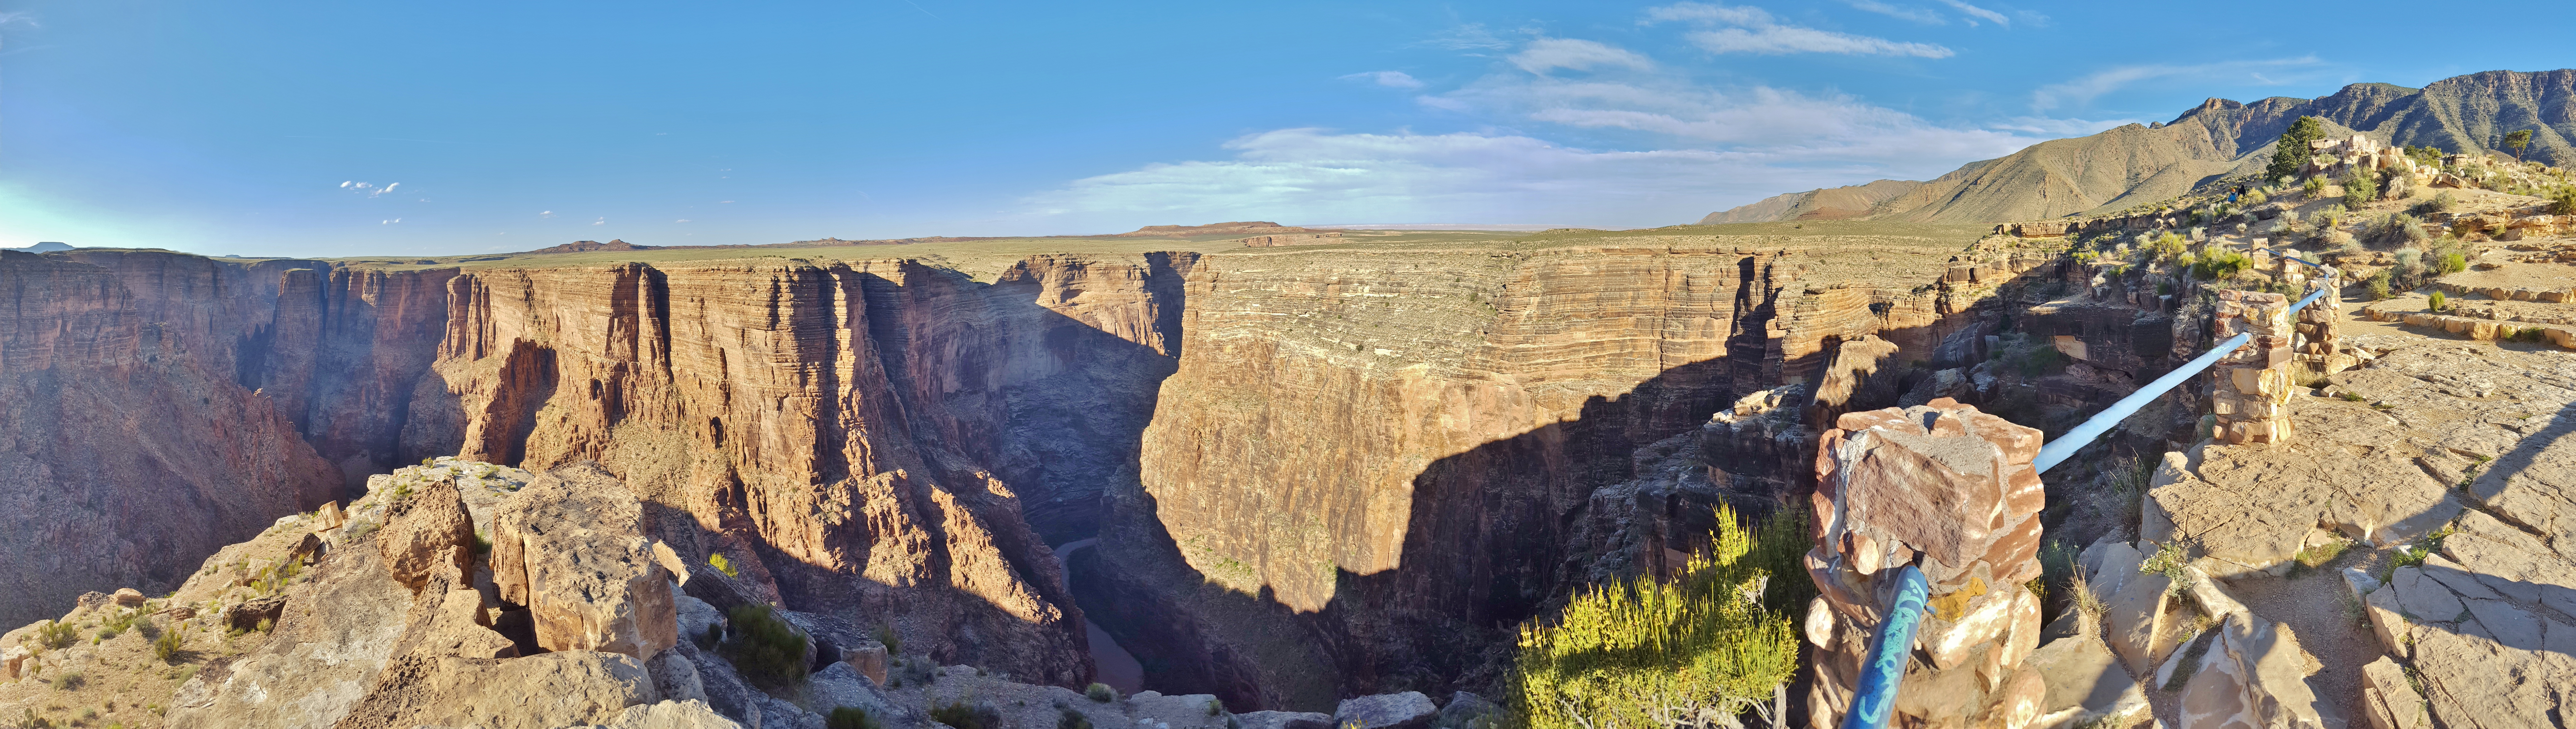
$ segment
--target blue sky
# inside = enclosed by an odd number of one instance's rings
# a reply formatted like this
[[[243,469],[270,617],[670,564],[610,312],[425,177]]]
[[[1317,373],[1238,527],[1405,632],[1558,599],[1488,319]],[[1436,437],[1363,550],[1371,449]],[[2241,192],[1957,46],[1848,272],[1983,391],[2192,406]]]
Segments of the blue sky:
[[[770,243],[822,237],[1078,234],[1251,218],[1294,224],[1469,223],[1644,227],[1678,223],[1775,193],[1889,177],[1921,179],[2042,140],[2134,121],[2164,121],[2206,97],[2318,96],[2359,80],[2414,85],[2477,70],[2565,68],[2571,16],[2547,5],[2427,5],[2216,3],[2010,5],[1990,0],[1863,0],[1737,4],[1574,2],[1033,3],[903,0],[802,4],[19,1],[0,10],[0,247],[46,240],[261,255],[433,255],[525,250],[586,238],[656,244]],[[2461,20],[2458,32],[2417,33],[2439,17]]]

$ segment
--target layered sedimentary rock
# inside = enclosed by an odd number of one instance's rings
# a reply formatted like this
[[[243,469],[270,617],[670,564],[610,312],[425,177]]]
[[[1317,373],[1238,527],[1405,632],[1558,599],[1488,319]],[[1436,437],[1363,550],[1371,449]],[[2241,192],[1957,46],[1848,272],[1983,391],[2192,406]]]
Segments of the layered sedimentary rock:
[[[403,447],[535,467],[597,459],[646,498],[651,532],[694,563],[726,553],[758,590],[818,612],[855,611],[893,623],[909,642],[945,660],[969,660],[1060,684],[1088,680],[1078,616],[1042,541],[1021,515],[1064,532],[1088,529],[1104,482],[1133,476],[1132,439],[1152,410],[1151,384],[1171,368],[1173,293],[1189,260],[1159,254],[1119,261],[1041,256],[1011,267],[990,284],[914,262],[709,264],[469,271],[448,281],[450,312],[432,377],[415,396]]]
[[[316,507],[333,495],[340,479],[303,439],[276,401],[236,383],[237,370],[263,294],[252,273],[202,258],[166,252],[84,252],[47,256],[0,252],[0,410],[0,564],[0,621],[20,623],[68,609],[78,594],[136,584],[156,594],[177,586],[196,558],[258,532],[278,516]]]
[[[1867,251],[1863,265],[1916,270],[1924,277],[1891,290],[1843,276],[1855,262],[1793,250],[1662,244],[1523,251],[1356,251],[1319,255],[1288,252],[1207,257],[1190,276],[1183,356],[1143,441],[1141,489],[1115,495],[1101,550],[1118,577],[1098,587],[1150,619],[1104,618],[1118,636],[1192,633],[1138,644],[1150,680],[1227,681],[1190,687],[1216,693],[1240,708],[1323,709],[1334,696],[1406,685],[1433,689],[1486,661],[1495,626],[1524,619],[1606,553],[1644,550],[1637,564],[1653,563],[1695,524],[1647,516],[1701,510],[1705,477],[1678,484],[1661,464],[1687,442],[1646,457],[1640,447],[1696,430],[1723,403],[1781,381],[1821,377],[1844,351],[1876,361],[1909,343],[1927,360],[1947,335],[1971,327],[1975,298],[1914,287],[1938,278],[1948,251]],[[1594,505],[1600,490],[1637,478],[1647,483]],[[1238,692],[1245,677],[1260,684],[1255,696]],[[1579,517],[1598,507],[1622,516]]]

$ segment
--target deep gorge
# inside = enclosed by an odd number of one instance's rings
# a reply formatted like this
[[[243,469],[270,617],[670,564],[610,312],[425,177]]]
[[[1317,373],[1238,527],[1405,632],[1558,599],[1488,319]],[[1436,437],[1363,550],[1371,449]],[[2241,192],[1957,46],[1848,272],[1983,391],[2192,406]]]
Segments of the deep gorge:
[[[51,431],[64,443],[1,449],[0,494],[29,519],[0,544],[21,565],[1,617],[23,622],[58,612],[83,590],[168,587],[199,558],[278,517],[346,496],[365,476],[438,454],[537,468],[597,459],[646,499],[649,526],[694,561],[725,553],[759,597],[890,629],[942,662],[988,665],[1028,680],[1077,686],[1091,677],[1083,617],[1102,625],[1142,662],[1148,689],[1214,693],[1235,709],[1328,706],[1337,696],[1487,681],[1512,626],[1608,571],[1655,568],[1706,529],[1706,510],[1719,500],[1775,501],[1796,485],[1777,452],[1714,472],[1709,418],[1749,394],[1795,384],[1822,409],[1886,406],[1940,369],[1979,362],[2027,288],[2087,275],[2043,252],[1960,252],[1965,239],[1788,240],[1699,236],[1524,246],[1030,256],[985,278],[916,260],[735,259],[548,266],[389,266],[310,261],[233,262],[151,250],[0,255],[12,307],[0,318],[0,436],[23,443]],[[2075,327],[2101,351],[2130,351],[2128,327]],[[75,496],[107,517],[36,528]],[[172,433],[136,419],[149,402],[177,421],[209,424]],[[1060,569],[1049,545],[1099,537]],[[2099,392],[2054,392],[2062,409]]]

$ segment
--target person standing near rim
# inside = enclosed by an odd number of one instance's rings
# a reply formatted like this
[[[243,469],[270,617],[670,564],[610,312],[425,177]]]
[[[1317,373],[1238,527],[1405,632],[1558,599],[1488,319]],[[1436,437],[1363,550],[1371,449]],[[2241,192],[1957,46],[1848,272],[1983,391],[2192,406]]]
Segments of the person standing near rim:
[[[2245,190],[2244,186],[2239,185],[2232,188],[2227,201],[2228,203],[2232,204],[2236,203]]]

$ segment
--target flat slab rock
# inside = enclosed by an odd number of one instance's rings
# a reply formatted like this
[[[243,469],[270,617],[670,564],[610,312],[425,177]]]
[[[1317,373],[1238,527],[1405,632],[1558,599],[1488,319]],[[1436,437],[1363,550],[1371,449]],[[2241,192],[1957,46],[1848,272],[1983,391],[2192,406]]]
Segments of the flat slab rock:
[[[2372,618],[2389,624],[2381,636],[2391,654],[2409,660],[2421,679],[2424,698],[2435,720],[2448,727],[2552,726],[2557,717],[2576,715],[2576,561],[2549,549],[2536,535],[2480,511],[2465,513],[2423,566],[2399,568],[2387,584],[2370,595],[2373,606],[2395,605],[2395,615],[2375,610]]]
[[[2298,396],[2290,404],[2298,439],[2277,447],[2209,445],[2189,453],[2183,468],[2161,468],[2145,505],[2141,537],[2159,543],[2189,533],[2199,566],[2217,578],[2284,574],[2316,528],[2382,546],[2419,539],[2457,518],[2465,507],[2459,484],[2471,482],[2468,499],[2550,534],[2576,534],[2576,501],[2576,441],[2558,448],[2556,435],[2576,429],[2576,414],[2559,415],[2576,404],[2576,355],[2554,351],[2515,351],[2479,343],[2420,341],[2393,348],[2366,367],[2331,376],[2334,388],[2363,400]]]
[[[2387,653],[2416,672],[2433,722],[2446,728],[2550,726],[2576,715],[2576,436],[2576,353],[2504,349],[2485,343],[2421,340],[2389,349],[2369,366],[2332,376],[2334,387],[2363,401],[2299,396],[2291,404],[2299,439],[2275,447],[2208,445],[2160,474],[2146,504],[2142,537],[2160,541],[2191,533],[2197,565],[2220,577],[2282,572],[2319,526],[2379,547],[2421,543],[2438,529],[2452,529],[2421,565],[2398,568],[2383,585],[2353,579],[2355,589],[2368,589],[2365,612]],[[2260,661],[2244,660],[2238,673],[2255,674]],[[2215,660],[2203,672],[2230,673]]]
[[[1420,729],[1429,725],[1438,713],[1438,709],[1427,695],[1417,691],[1367,696],[1342,700],[1335,713],[1336,726],[1349,727],[1355,725],[1361,729]]]

